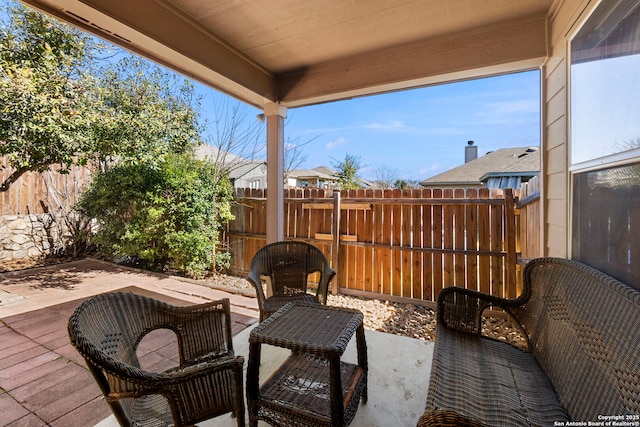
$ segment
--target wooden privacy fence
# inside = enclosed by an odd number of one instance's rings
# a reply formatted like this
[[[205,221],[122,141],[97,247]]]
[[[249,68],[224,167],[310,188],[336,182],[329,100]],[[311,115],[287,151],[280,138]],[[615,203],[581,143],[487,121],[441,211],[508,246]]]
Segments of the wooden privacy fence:
[[[331,261],[337,271],[333,291],[355,294],[382,294],[388,299],[414,299],[433,303],[442,288],[453,285],[507,297],[515,297],[520,291],[520,283],[516,273],[516,233],[515,200],[511,189],[490,191],[486,189],[361,190],[336,192],[322,189],[304,190],[285,190],[285,239],[307,241],[319,247]],[[265,244],[266,224],[266,200],[264,190],[238,190],[234,210],[235,220],[228,226],[227,239],[232,255],[232,271],[246,275],[256,251]]]
[[[60,209],[70,209],[77,201],[79,196],[86,185],[91,181],[96,168],[73,166],[68,174],[61,174],[55,171],[56,166],[51,166],[49,170],[41,173],[35,172],[27,172],[11,185],[8,191],[0,192],[0,215],[14,215],[41,214]],[[0,182],[4,181],[13,170],[7,163],[6,158],[0,156]]]
[[[540,237],[541,230],[540,226],[541,222],[540,183],[538,176],[524,183],[518,191],[518,201],[516,205],[516,224],[518,228],[518,238],[516,251],[520,254],[519,260],[524,264],[530,259],[541,256]]]

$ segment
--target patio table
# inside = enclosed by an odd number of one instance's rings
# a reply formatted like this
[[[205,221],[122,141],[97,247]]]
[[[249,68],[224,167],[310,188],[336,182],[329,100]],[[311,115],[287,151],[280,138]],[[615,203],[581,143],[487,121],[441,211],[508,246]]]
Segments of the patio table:
[[[316,304],[293,302],[286,305],[251,331],[247,377],[247,398],[250,426],[256,426],[259,419],[275,425],[311,425],[346,426],[354,419],[360,399],[365,403],[367,399],[367,353],[362,313],[356,310],[332,307]],[[259,371],[262,343],[290,349],[291,354],[263,385],[259,388]],[[355,332],[356,337],[357,355],[357,365],[340,360]]]

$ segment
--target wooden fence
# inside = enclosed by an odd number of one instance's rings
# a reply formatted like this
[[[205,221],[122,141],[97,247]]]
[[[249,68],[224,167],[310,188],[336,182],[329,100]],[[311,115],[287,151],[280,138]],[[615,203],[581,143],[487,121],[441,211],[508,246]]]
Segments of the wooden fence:
[[[517,250],[520,255],[519,259],[523,265],[530,259],[542,256],[540,243],[541,237],[541,230],[540,226],[541,222],[540,182],[537,176],[526,183],[524,183],[518,191],[518,201],[516,205],[516,222],[518,229],[518,233]]]
[[[56,209],[67,209],[75,204],[83,188],[90,182],[93,170],[87,167],[73,167],[68,175],[55,172],[55,166],[51,166],[49,170],[42,173],[30,172],[26,173],[10,186],[8,191],[0,192],[0,215],[19,215],[48,213]],[[0,157],[0,182],[4,181],[13,170],[7,165],[5,158]]]
[[[345,293],[383,296],[388,299],[411,299],[434,303],[442,287],[455,285],[506,297],[515,297],[522,288],[516,273],[517,239],[514,195],[511,189],[490,191],[486,189],[455,190],[449,189],[340,191],[314,189],[310,190],[285,190],[285,239],[307,241],[322,249],[338,273],[333,282],[334,290]],[[232,270],[242,275],[248,272],[251,260],[256,251],[265,244],[266,224],[266,200],[263,190],[238,190],[234,210],[235,219],[228,227],[227,238],[232,254]]]

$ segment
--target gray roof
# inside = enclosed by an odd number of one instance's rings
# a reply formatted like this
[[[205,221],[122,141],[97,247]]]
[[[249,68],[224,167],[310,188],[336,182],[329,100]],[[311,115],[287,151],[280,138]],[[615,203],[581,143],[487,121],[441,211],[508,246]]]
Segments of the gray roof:
[[[229,169],[229,177],[232,179],[236,179],[240,178],[256,168],[267,163],[263,160],[249,160],[225,151],[221,150],[217,147],[205,144],[201,144],[195,148],[195,156],[200,159],[215,162],[221,161],[224,166]]]
[[[526,176],[530,177],[538,174],[540,167],[540,153],[538,147],[518,147],[514,148],[505,148],[490,152],[483,156],[420,182],[421,185],[432,186],[441,184],[452,185],[482,185],[482,181],[494,176]]]
[[[288,176],[292,178],[315,178],[331,180],[336,180],[335,172],[323,166],[311,169],[296,169],[289,172]]]
[[[263,161],[250,161],[246,160],[248,161],[239,162],[229,166],[229,177],[232,179],[236,179],[240,178],[244,176],[255,169],[267,163]]]

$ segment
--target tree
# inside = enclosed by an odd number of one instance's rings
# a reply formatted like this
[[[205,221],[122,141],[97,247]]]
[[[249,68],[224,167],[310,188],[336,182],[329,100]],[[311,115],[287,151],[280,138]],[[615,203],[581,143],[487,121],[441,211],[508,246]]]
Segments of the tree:
[[[166,155],[160,162],[120,163],[98,174],[78,204],[79,211],[87,217],[97,219],[99,226],[95,239],[99,246],[106,254],[117,257],[129,256],[144,261],[148,267],[160,270],[172,267],[197,277],[212,265],[215,248],[222,225],[232,218],[231,210],[232,188],[228,180],[217,180],[215,166],[209,162],[195,159],[191,154]],[[218,265],[224,266],[223,257],[224,253],[216,260]]]
[[[0,34],[0,98],[4,100],[0,112],[0,155],[6,156],[13,173],[0,185],[0,192],[7,191],[12,183],[28,171],[42,172],[55,164],[63,174],[74,164],[83,165],[92,160],[144,161],[157,158],[165,153],[182,151],[197,140],[198,134],[196,107],[192,86],[185,79],[182,85],[177,85],[173,76],[157,67],[129,57],[112,66],[110,62],[99,70],[100,57],[106,54],[106,48],[78,30],[34,10],[20,6],[9,8],[7,15],[9,20]]]
[[[396,170],[392,168],[382,165],[381,165],[376,168],[374,172],[375,182],[380,188],[387,189],[391,188],[398,179],[398,174]]]
[[[212,118],[207,117],[202,127],[206,129],[204,138],[204,142],[212,148],[206,152],[206,159],[216,166],[218,179],[226,179],[231,172],[254,160],[264,148],[265,137],[262,123],[256,118],[251,110],[238,102],[232,104],[226,99],[219,104],[214,100],[211,105],[213,113]]]
[[[82,162],[84,158],[73,158],[88,142],[88,130],[94,118],[91,106],[93,101],[86,88],[86,83],[91,77],[84,74],[94,48],[90,39],[68,26],[57,23],[44,15],[19,6],[8,9],[10,22],[0,33],[0,98],[4,101],[0,113],[0,154],[7,156],[8,163],[16,170],[0,186],[0,191],[4,191],[23,174],[28,171],[44,171],[52,164],[60,163],[63,170],[75,161]]]
[[[92,141],[92,147],[100,161],[106,161],[116,158],[121,162],[143,162],[152,163],[171,153],[181,153],[187,151],[199,142],[202,128],[198,122],[198,112],[200,105],[200,97],[196,96],[193,83],[152,63],[128,54],[114,65],[108,64],[98,73],[97,84],[94,88],[97,95],[96,113],[100,119],[92,123],[90,137]]]
[[[343,161],[333,161],[332,165],[336,171],[338,183],[341,189],[348,190],[352,190],[361,188],[359,181],[358,171],[362,168],[362,161],[360,156],[347,153]]]
[[[400,189],[417,189],[421,188],[419,181],[414,179],[397,179],[393,184],[393,188]]]

